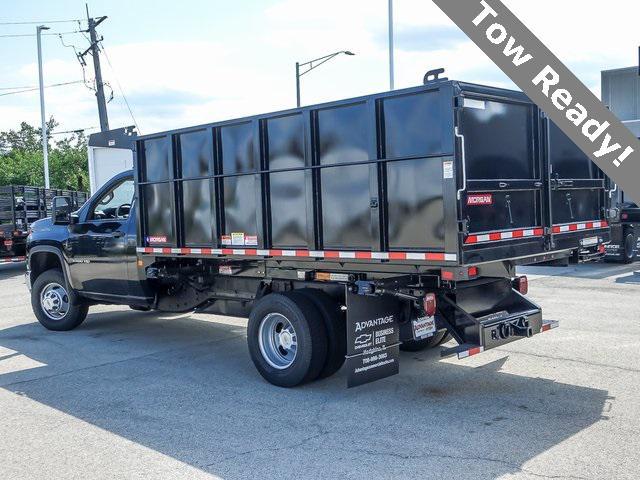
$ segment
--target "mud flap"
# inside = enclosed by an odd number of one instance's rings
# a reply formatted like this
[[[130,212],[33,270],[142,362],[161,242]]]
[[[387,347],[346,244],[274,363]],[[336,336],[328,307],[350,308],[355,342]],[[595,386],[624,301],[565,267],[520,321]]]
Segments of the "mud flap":
[[[371,296],[355,294],[347,290],[346,296],[347,314],[347,348],[346,365],[348,372],[347,384],[349,388],[361,385],[394,375],[399,373],[399,317],[400,309],[399,302],[394,298],[386,295],[380,296]]]

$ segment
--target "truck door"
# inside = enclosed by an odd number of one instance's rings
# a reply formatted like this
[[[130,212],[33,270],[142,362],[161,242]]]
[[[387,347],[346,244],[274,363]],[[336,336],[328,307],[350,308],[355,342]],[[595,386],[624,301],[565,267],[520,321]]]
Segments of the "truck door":
[[[553,234],[556,241],[566,238],[568,234],[579,232],[580,236],[587,237],[595,230],[606,227],[605,216],[605,177],[602,171],[551,121],[547,119],[545,123],[547,140],[547,156],[549,160],[550,216]]]
[[[85,293],[91,293],[103,297],[115,296],[120,297],[129,295],[127,266],[129,262],[135,262],[135,253],[132,254],[127,241],[127,235],[130,231],[130,214],[134,191],[134,180],[130,177],[125,177],[109,187],[95,198],[91,200],[91,204],[85,218],[77,224],[71,226],[70,232],[69,245],[66,253],[69,257],[71,278],[74,285]]]
[[[543,186],[537,140],[538,132],[537,107],[524,97],[505,98],[489,97],[465,92],[465,97],[458,97],[458,137],[464,144],[464,170],[466,174],[460,183],[459,199],[462,223],[466,226],[463,243],[466,251],[475,250],[473,260],[480,261],[487,258],[480,250],[498,246],[510,248],[515,245],[528,243],[531,249],[542,251],[544,240],[542,205]]]

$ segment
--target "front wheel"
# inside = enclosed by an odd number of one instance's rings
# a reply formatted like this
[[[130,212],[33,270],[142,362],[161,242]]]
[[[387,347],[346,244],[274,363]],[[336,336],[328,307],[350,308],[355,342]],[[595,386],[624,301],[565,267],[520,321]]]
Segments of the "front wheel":
[[[57,331],[66,331],[74,329],[84,321],[88,312],[88,306],[74,302],[67,290],[66,282],[63,273],[57,269],[51,269],[41,274],[34,283],[31,293],[32,308],[39,322],[47,329]]]

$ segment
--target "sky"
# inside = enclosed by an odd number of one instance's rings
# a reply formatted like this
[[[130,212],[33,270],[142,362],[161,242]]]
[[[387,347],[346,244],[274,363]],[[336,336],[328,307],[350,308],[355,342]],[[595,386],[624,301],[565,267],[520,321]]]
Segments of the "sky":
[[[113,98],[107,105],[111,129],[135,123],[124,102],[127,98],[139,130],[142,134],[295,107],[295,61],[303,62],[340,50],[352,50],[356,56],[338,56],[302,78],[302,104],[312,104],[389,90],[387,27],[387,0],[91,0],[88,7],[92,16],[109,16],[100,26],[104,49],[101,60],[108,96],[113,90]],[[637,20],[640,16],[640,2],[625,0],[502,0],[591,90],[600,95],[600,70],[638,65]],[[394,0],[396,88],[419,85],[426,70],[444,67],[448,78],[515,89],[510,80],[429,0]],[[36,25],[0,25],[0,130],[18,127],[23,120],[38,126],[40,117],[38,91],[9,95],[11,88],[38,86],[36,37],[7,37],[2,35],[34,34]],[[89,134],[99,125],[95,95],[90,88],[95,74],[89,58],[84,73],[87,82],[45,89],[46,113],[60,123],[58,131],[86,128]],[[78,31],[78,23],[47,23],[55,20],[86,19],[85,0],[0,0],[0,23],[37,21],[52,27],[47,33]],[[43,36],[44,85],[83,81],[83,71],[71,46],[82,52],[90,45],[82,33]]]

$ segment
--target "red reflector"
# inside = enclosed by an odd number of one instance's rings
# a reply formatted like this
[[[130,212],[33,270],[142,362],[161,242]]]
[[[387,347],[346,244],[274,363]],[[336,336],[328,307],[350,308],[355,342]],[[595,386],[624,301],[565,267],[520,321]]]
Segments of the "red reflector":
[[[455,277],[453,272],[452,271],[442,270],[441,272],[441,276],[443,280],[453,281]]]
[[[526,276],[522,276],[514,279],[514,286],[517,291],[523,295],[526,295],[528,292],[528,280]]]
[[[468,276],[470,277],[474,277],[478,275],[478,268],[474,266],[468,268]]]
[[[599,245],[598,250],[599,253],[604,254],[605,252],[605,246],[606,245],[603,244]]]
[[[627,220],[629,217],[630,216],[626,213],[624,213],[621,215],[621,219],[623,220]]]
[[[436,297],[434,293],[429,293],[425,295],[423,300],[423,304],[426,316],[431,317],[435,316],[436,310]]]

